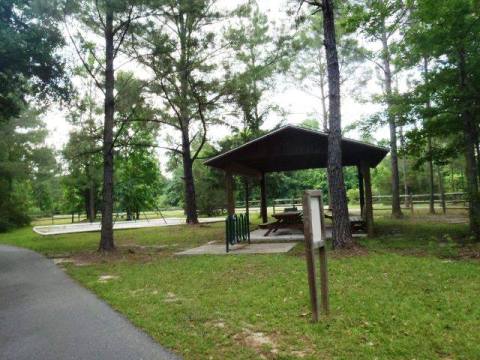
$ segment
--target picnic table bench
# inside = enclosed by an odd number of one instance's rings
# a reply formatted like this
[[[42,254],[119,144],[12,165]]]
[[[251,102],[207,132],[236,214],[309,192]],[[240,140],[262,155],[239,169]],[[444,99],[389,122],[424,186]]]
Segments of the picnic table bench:
[[[267,229],[267,231],[264,235],[266,238],[271,232],[275,233],[278,229],[283,228],[298,229],[303,231],[303,212],[299,211],[286,211],[286,212],[274,214],[272,215],[276,220],[272,222],[261,224],[259,228]]]

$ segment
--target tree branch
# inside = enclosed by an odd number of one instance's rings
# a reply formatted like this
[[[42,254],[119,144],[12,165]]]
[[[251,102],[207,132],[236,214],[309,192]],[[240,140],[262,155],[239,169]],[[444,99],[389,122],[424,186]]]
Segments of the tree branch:
[[[103,84],[101,84],[95,75],[90,67],[81,54],[79,48],[78,48],[66,22],[65,20],[65,26],[69,37],[74,47],[76,52],[82,63],[85,69],[94,81],[97,87],[105,94],[105,90],[104,89]]]

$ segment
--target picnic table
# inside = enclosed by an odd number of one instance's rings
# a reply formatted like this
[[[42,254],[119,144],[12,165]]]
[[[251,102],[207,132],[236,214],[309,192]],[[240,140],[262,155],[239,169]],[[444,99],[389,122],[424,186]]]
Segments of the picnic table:
[[[365,220],[361,217],[362,216],[349,214],[349,220],[352,233],[354,232],[361,231],[366,231],[366,225]],[[331,214],[325,213],[325,217],[329,219],[333,219],[333,217]]]
[[[264,228],[267,228],[268,230],[264,235],[266,238],[271,232],[275,232],[281,228],[290,228],[299,229],[303,231],[303,216],[302,218],[303,212],[301,211],[285,211],[287,212],[273,214],[272,216],[277,220],[271,223],[264,224]]]

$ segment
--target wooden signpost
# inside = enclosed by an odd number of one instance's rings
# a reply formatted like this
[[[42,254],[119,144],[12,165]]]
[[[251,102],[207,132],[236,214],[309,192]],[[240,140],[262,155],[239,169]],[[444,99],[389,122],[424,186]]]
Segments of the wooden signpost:
[[[308,278],[312,310],[312,316],[313,322],[318,322],[319,318],[319,301],[317,287],[316,263],[315,259],[318,252],[319,262],[321,290],[321,305],[322,309],[325,314],[329,314],[328,289],[328,282],[327,261],[325,243],[325,231],[323,207],[322,194],[320,190],[309,190],[304,193],[303,202],[303,212],[304,226],[305,244]]]

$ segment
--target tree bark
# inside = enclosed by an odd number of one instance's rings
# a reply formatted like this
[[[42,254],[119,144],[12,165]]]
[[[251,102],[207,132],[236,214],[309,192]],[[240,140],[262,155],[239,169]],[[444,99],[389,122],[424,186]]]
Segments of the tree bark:
[[[321,101],[322,109],[322,117],[323,119],[322,124],[323,130],[324,132],[328,132],[328,118],[327,101],[327,97],[325,93],[325,76],[326,78],[325,70],[323,67],[324,65],[322,59],[323,55],[321,51],[319,53],[319,64],[320,86]]]
[[[396,122],[392,112],[392,76],[390,62],[390,57],[389,46],[384,23],[383,22],[382,43],[382,50],[385,92],[387,99],[388,120],[390,133],[390,153],[391,161],[392,183],[392,217],[399,218],[403,216],[400,206],[399,176],[398,163],[397,138],[396,131]]]
[[[88,218],[89,222],[94,222],[96,217],[95,202],[95,188],[93,180],[90,180],[89,193],[89,214]]]
[[[434,172],[432,156],[432,141],[430,136],[428,136],[427,143],[428,158],[429,180],[429,192],[430,190],[429,199],[429,213],[431,214],[435,214],[434,201],[435,192],[434,185]]]
[[[446,208],[445,191],[444,187],[443,176],[442,171],[440,166],[437,166],[438,183],[440,195],[440,200],[443,214],[446,214]]]
[[[403,132],[403,128],[401,125],[400,130],[400,139],[401,147],[404,152],[402,159],[403,180],[404,184],[404,206],[408,208],[408,191],[407,170],[407,161],[405,151],[405,141]]]
[[[353,243],[350,226],[346,193],[343,174],[341,142],[342,138],[341,129],[340,94],[340,76],[335,34],[335,18],[332,0],[322,0],[322,6],[325,50],[326,50],[328,82],[329,100],[329,123],[328,146],[328,173],[330,194],[332,202],[333,228],[333,244],[334,248],[342,248],[351,246]]]
[[[429,214],[435,214],[434,201],[434,173],[433,162],[432,143],[432,139],[430,135],[427,135],[427,151],[428,159],[429,181],[429,188],[430,192],[429,201]],[[428,82],[428,58],[424,56],[424,79],[426,85]],[[431,106],[430,101],[428,97],[425,105],[427,110],[428,116],[430,111]]]
[[[476,152],[477,168],[477,174],[479,178],[479,182],[480,180],[480,146],[478,134],[478,126],[475,126],[476,133],[475,136],[475,148]]]
[[[187,36],[188,30],[182,15],[180,17],[180,27],[179,31],[180,43],[180,90],[182,100],[180,104],[180,127],[182,134],[182,149],[183,173],[185,201],[186,224],[198,224],[198,220],[196,200],[196,193],[193,172],[193,161],[191,151],[191,144],[189,134],[190,125],[189,102],[189,90],[188,79],[190,71],[188,61],[187,50],[188,46],[187,41]]]
[[[478,184],[477,167],[475,155],[475,133],[476,135],[474,120],[469,108],[466,104],[463,104],[462,114],[461,114],[463,125],[466,165],[467,189],[469,204],[469,214],[470,230],[476,241],[480,241],[480,205],[478,189]],[[462,48],[459,52],[459,67],[460,93],[463,94],[467,92],[467,82],[466,65],[465,52]]]
[[[198,224],[198,218],[196,200],[196,193],[194,180],[193,173],[193,162],[191,158],[190,147],[189,143],[188,138],[183,142],[183,168],[184,174],[183,178],[185,185],[185,202],[186,220],[187,224]]]
[[[85,171],[86,171],[86,176],[88,180],[88,187],[86,199],[86,208],[87,218],[90,223],[94,222],[96,216],[95,215],[95,186],[91,172],[90,164],[87,163]]]
[[[103,178],[103,199],[101,235],[99,250],[104,251],[110,251],[114,249],[113,224],[113,176],[114,172],[113,151],[113,139],[114,117],[115,106],[114,89],[114,67],[113,65],[114,59],[113,9],[107,1],[105,24],[105,43],[106,47],[105,54],[105,59],[106,63],[105,70],[105,89],[104,112],[103,150],[103,161],[104,165]]]

